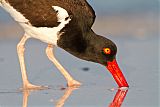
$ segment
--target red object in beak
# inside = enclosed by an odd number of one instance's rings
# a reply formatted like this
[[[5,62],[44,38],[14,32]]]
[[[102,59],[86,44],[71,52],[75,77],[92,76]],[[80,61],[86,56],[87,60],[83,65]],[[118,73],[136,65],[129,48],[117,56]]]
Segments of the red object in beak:
[[[113,77],[117,83],[119,87],[129,87],[129,86],[125,78],[118,65],[115,59],[111,62],[108,62],[107,64],[107,68],[111,73]]]

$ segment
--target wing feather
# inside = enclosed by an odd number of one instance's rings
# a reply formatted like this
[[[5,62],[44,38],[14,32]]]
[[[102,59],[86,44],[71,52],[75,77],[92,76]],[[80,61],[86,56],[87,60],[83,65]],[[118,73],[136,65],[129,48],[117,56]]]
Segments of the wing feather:
[[[85,29],[90,29],[92,26],[94,22],[96,15],[95,17],[95,13],[91,6],[88,4],[86,0],[8,0],[6,1],[18,11],[23,14],[24,17],[29,20],[32,25],[38,27],[53,27],[58,26],[59,22],[57,22],[57,15],[56,11],[51,7],[54,6],[59,6],[67,10],[67,11],[74,21],[76,21],[78,27],[79,26],[81,29],[82,27]]]

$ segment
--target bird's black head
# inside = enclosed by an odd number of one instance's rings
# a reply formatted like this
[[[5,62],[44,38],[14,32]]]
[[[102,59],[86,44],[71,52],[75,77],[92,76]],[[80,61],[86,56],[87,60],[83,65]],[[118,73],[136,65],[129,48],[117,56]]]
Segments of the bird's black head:
[[[111,73],[119,86],[120,87],[128,87],[128,84],[119,67],[116,61],[116,57],[117,49],[116,45],[110,40],[101,36],[97,35],[90,41],[90,45],[88,51],[87,49],[87,53],[89,53],[89,54],[90,61],[96,62],[101,64],[105,66],[106,66],[106,67]]]
[[[104,56],[105,60],[105,62],[112,61],[115,59],[117,51],[117,48],[115,44],[111,41],[107,41],[107,45],[101,48],[102,55]]]
[[[113,61],[115,59],[117,51],[117,47],[116,47],[115,43],[114,43],[110,40],[104,37],[97,35],[96,37],[91,40],[93,41],[90,41],[90,46],[88,50],[87,49],[87,53],[89,53],[89,57],[91,58],[90,60],[94,62],[96,62],[106,66],[107,62],[109,61]]]

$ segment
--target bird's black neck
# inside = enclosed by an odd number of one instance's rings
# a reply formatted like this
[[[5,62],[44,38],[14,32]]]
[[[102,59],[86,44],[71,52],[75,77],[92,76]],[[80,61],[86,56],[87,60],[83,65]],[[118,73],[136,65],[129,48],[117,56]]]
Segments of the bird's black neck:
[[[107,39],[103,37],[96,34],[91,30],[90,31],[83,34],[79,32],[80,33],[75,33],[73,32],[69,34],[71,35],[65,34],[67,35],[61,35],[61,36],[57,43],[59,47],[63,48],[65,50],[75,56],[81,59],[88,60],[88,61],[97,62],[98,57],[97,57],[99,53],[100,51],[101,53],[101,44],[105,43],[103,42],[104,38],[105,40]]]
[[[96,35],[92,30],[88,32],[82,34],[82,32],[74,32],[74,31],[73,29],[72,33],[65,33],[65,34],[60,36],[60,38],[57,43],[57,45],[65,50],[70,53],[77,57],[82,58],[80,59],[84,59],[83,56],[84,58],[87,54],[88,47],[89,48],[91,48],[90,44],[91,42],[94,38],[95,36],[96,38]]]

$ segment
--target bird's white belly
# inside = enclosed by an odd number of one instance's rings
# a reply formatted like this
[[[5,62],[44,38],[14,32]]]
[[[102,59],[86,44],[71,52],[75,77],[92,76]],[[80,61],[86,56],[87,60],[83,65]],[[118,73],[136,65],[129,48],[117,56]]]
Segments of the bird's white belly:
[[[35,38],[47,43],[55,45],[57,45],[57,41],[59,36],[63,33],[65,32],[59,32],[65,27],[65,25],[69,23],[71,19],[70,18],[67,11],[64,9],[58,6],[52,6],[52,7],[56,12],[57,10],[57,18],[58,20],[56,21],[61,23],[56,27],[35,27],[30,24],[29,20],[25,18],[22,14],[15,9],[8,3],[4,0],[1,0],[0,2],[0,6],[4,8],[14,19],[16,21],[24,28],[25,33],[27,36]],[[67,17],[67,21],[66,19]]]
[[[20,25],[24,28],[25,32],[26,35],[30,37],[38,39],[42,41],[50,44],[57,45],[57,43],[58,37],[62,34],[59,33],[59,29],[56,27],[51,28],[43,27],[38,27],[38,28],[27,24],[25,23],[20,23]]]

